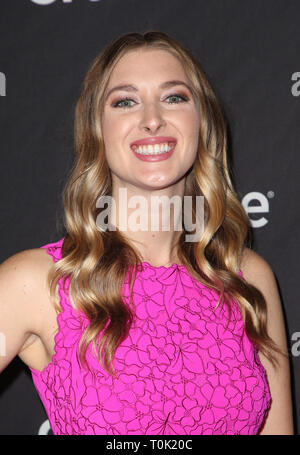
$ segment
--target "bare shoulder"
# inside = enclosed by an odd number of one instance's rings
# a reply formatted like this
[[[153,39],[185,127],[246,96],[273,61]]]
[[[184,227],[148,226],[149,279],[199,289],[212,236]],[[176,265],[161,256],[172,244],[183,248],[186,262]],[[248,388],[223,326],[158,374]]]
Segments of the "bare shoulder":
[[[18,252],[7,258],[0,266],[0,281],[4,281],[8,284],[12,282],[16,285],[23,285],[25,291],[30,287],[35,288],[42,282],[44,282],[45,276],[47,276],[53,261],[44,249],[38,248],[33,249],[29,249]]]
[[[48,273],[53,262],[51,258],[44,249],[37,248],[21,251],[9,257],[0,264],[0,311],[1,333],[4,335],[6,350],[5,356],[0,357],[0,372],[4,369],[15,356],[20,354],[25,348],[38,340],[43,338],[45,331],[54,319],[54,309],[52,310],[50,301],[48,281]],[[28,359],[32,362],[32,354]]]
[[[256,287],[266,289],[264,288],[273,287],[276,283],[275,277],[271,266],[263,257],[254,251],[249,248],[245,247],[242,255],[240,267],[243,273],[245,280]]]
[[[241,267],[245,280],[257,288],[262,294],[266,302],[267,330],[269,335],[277,345],[286,351],[287,346],[286,342],[287,342],[284,319],[283,312],[283,307],[279,293],[276,279],[273,271],[269,263],[261,256],[257,253],[247,248],[246,248],[242,256]]]
[[[268,334],[273,341],[282,351],[285,355],[279,354],[273,350],[273,354],[277,361],[276,370],[267,357],[261,352],[259,352],[259,357],[267,373],[268,382],[272,399],[271,406],[260,434],[265,435],[270,435],[293,434],[292,400],[290,378],[290,371],[287,340],[288,339],[283,312],[283,308],[274,274],[270,264],[260,255],[248,248],[245,248],[242,257],[240,267],[243,273],[245,280],[257,288],[263,294],[266,304],[266,325]]]
[[[247,282],[257,288],[262,294],[265,300],[267,315],[267,328],[270,336],[280,345],[285,345],[284,323],[283,316],[283,310],[275,275],[270,264],[260,255],[249,248],[245,248],[242,258],[240,267]]]
[[[44,249],[38,248],[33,249],[29,249],[18,252],[7,258],[0,266],[0,288],[2,297],[1,304],[8,305],[12,311],[18,311],[24,314],[25,319],[29,313],[32,326],[34,326],[35,319],[35,314],[38,317],[41,311],[35,311],[41,309],[41,305],[45,302],[45,297],[48,293],[48,285],[47,281],[48,273],[53,263],[52,259]]]
[[[52,259],[43,248],[34,248],[32,249],[28,249],[20,251],[16,253],[9,257],[0,264],[1,269],[6,271],[19,269],[20,266],[25,268],[26,270],[30,269],[35,270],[39,265],[53,262]]]

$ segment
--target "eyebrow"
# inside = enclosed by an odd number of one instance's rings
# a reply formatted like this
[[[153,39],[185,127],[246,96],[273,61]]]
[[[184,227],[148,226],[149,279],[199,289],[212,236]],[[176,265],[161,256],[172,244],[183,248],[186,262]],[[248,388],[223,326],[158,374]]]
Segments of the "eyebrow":
[[[193,92],[193,91],[191,87],[185,82],[180,80],[171,80],[163,83],[158,87],[161,89],[169,88],[171,87],[181,85],[185,86],[189,91],[192,96]],[[114,87],[109,90],[105,97],[105,101],[106,101],[112,92],[120,90],[135,92],[139,91],[138,90],[136,86],[129,84],[122,84],[124,85],[119,85]]]

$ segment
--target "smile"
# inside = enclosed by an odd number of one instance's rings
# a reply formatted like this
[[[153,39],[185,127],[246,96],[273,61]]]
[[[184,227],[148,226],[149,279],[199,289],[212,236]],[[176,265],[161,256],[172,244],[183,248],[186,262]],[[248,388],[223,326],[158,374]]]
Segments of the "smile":
[[[143,155],[158,155],[169,152],[175,147],[175,142],[168,142],[164,143],[151,145],[139,145],[141,146],[134,145],[131,147],[134,152]]]

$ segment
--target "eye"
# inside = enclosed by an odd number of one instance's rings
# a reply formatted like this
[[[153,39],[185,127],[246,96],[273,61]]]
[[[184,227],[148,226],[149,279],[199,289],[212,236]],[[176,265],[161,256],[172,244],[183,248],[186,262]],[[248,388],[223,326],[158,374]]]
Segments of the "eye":
[[[122,108],[127,109],[133,107],[127,103],[131,102],[135,103],[135,101],[127,97],[125,97],[118,100],[114,103],[112,104],[113,108]],[[187,102],[189,98],[184,95],[176,94],[171,94],[173,95],[169,95],[166,99],[172,98],[176,100],[177,98],[181,99],[181,101],[173,101],[167,104],[178,104],[182,102]]]
[[[185,95],[175,94],[171,94],[173,95],[169,95],[166,99],[171,98],[181,98],[182,101],[179,102],[187,102],[188,100],[188,99]],[[174,102],[170,102],[172,103],[168,103],[170,104],[174,104]],[[178,104],[178,102],[175,102],[175,104]]]
[[[121,105],[121,103],[126,103],[130,101],[131,101],[135,102],[131,99],[126,97],[127,98],[123,98],[119,100],[114,103],[113,102],[113,107],[116,108],[120,107],[123,108],[129,108],[132,107],[125,104]]]

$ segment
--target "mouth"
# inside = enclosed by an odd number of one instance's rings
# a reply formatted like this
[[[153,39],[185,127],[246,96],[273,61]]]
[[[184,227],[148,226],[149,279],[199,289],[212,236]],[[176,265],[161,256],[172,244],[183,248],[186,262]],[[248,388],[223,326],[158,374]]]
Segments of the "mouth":
[[[136,153],[142,155],[153,156],[162,155],[171,151],[175,148],[176,144],[177,141],[173,140],[171,141],[167,141],[162,143],[148,144],[139,145],[135,144],[131,145],[131,149]]]

